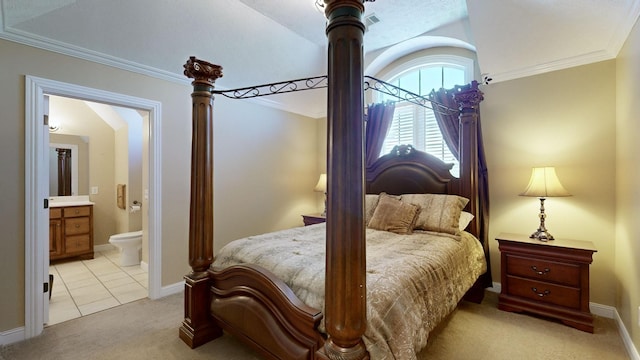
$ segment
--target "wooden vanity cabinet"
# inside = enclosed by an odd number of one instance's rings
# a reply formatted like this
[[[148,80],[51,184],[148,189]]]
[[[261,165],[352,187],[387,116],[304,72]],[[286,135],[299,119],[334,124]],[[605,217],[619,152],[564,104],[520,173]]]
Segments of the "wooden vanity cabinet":
[[[67,206],[50,208],[50,261],[74,257],[82,259],[91,259],[94,257],[93,244],[93,205],[84,205],[80,206]]]
[[[62,208],[50,208],[50,221],[49,238],[49,242],[50,258],[60,257],[63,253],[62,248]]]

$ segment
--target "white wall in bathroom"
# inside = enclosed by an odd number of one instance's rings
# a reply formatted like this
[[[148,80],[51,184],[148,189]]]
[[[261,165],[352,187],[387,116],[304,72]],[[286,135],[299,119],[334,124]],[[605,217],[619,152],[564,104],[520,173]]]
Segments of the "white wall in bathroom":
[[[114,176],[115,131],[82,100],[55,96],[50,96],[50,115],[65,119],[65,126],[59,130],[58,134],[82,136],[88,140],[88,147],[89,187],[98,187],[98,194],[80,194],[90,196],[90,200],[94,202],[94,245],[108,244],[109,237],[116,232],[116,221],[113,210],[116,206],[116,189]]]
[[[139,202],[144,208],[143,193],[143,148],[144,144],[143,139],[145,135],[143,133],[143,119],[137,111],[132,109],[120,109],[121,115],[128,121],[128,195],[129,199],[127,203],[130,207],[135,201]],[[129,221],[129,231],[135,231],[143,229],[143,211],[134,212],[128,211]]]
[[[125,125],[115,131],[114,144],[114,164],[115,168],[114,173],[114,180],[117,188],[118,183],[126,185],[125,198],[125,209],[114,206],[113,210],[116,223],[116,233],[124,233],[130,231],[128,206],[132,200],[129,195],[131,184],[129,184],[129,177],[128,154],[129,150],[128,131],[128,125]]]

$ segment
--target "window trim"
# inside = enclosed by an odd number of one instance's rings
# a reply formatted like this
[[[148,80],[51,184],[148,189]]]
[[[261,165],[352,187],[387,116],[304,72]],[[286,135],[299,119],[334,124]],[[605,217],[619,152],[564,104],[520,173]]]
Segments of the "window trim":
[[[385,72],[380,77],[382,80],[390,83],[394,81],[403,74],[420,68],[424,68],[434,66],[439,66],[446,65],[463,68],[465,75],[465,82],[470,83],[474,77],[474,60],[470,58],[456,55],[442,54],[437,54],[435,55],[425,55],[417,57],[406,62],[401,63]]]

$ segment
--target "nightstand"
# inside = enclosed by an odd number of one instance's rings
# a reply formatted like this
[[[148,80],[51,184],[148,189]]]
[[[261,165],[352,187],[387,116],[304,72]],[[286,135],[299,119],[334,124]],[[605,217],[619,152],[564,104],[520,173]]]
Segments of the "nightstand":
[[[589,309],[589,267],[592,262],[592,254],[597,251],[592,242],[584,241],[558,239],[546,242],[530,238],[526,235],[500,233],[496,239],[499,243],[499,249],[501,253],[501,290],[498,308],[505,311],[520,312],[528,312],[557,319],[568,325],[583,331],[593,333],[593,317]]]
[[[325,222],[326,221],[326,217],[321,214],[310,214],[306,215],[302,215],[304,224],[306,226]]]

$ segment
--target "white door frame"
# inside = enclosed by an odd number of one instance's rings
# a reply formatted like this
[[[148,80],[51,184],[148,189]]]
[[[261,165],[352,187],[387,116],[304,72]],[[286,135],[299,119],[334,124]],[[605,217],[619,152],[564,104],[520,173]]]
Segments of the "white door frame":
[[[49,167],[41,162],[49,160],[43,158],[45,143],[45,127],[43,123],[45,94],[63,96],[149,111],[149,198],[148,202],[149,220],[148,228],[149,250],[149,298],[154,299],[161,297],[161,161],[161,134],[160,130],[161,108],[160,102],[85,87],[26,75],[25,80],[25,330],[24,339],[37,336],[42,332],[46,314],[43,293],[43,284],[48,281],[48,241],[49,212],[44,207],[44,199],[48,198],[48,174],[41,173]]]

